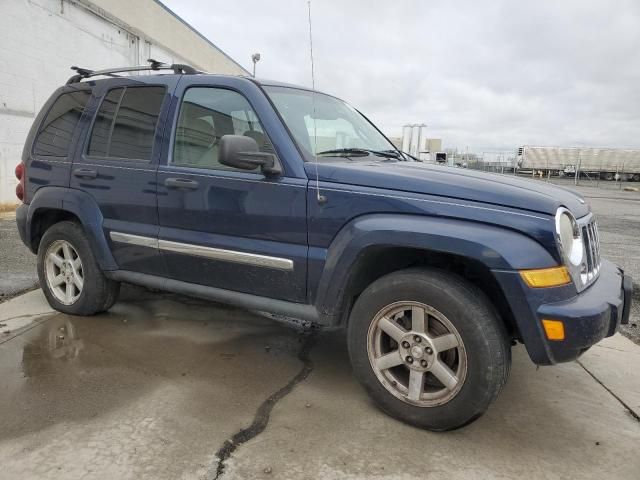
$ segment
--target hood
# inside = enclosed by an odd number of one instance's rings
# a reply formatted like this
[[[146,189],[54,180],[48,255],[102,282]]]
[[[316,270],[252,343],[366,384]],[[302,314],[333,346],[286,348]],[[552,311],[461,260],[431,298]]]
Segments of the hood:
[[[582,197],[573,191],[541,181],[528,180],[511,175],[493,174],[459,168],[413,162],[379,161],[373,160],[353,161],[339,159],[335,161],[321,161],[317,164],[319,180],[323,182],[337,183],[379,188],[397,191],[426,194],[455,199],[460,199],[554,215],[559,206],[564,206],[579,218],[589,213],[590,209]],[[313,163],[306,163],[305,167],[309,178],[315,179],[317,169]]]

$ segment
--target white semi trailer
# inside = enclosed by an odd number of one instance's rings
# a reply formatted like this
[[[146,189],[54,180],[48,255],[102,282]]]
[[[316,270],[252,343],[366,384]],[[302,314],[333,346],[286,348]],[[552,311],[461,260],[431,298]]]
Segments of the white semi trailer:
[[[518,149],[516,162],[518,171],[522,173],[540,174],[546,176],[562,175],[573,176],[585,176],[607,180],[640,181],[640,150],[605,148],[577,148],[533,146],[523,146]]]

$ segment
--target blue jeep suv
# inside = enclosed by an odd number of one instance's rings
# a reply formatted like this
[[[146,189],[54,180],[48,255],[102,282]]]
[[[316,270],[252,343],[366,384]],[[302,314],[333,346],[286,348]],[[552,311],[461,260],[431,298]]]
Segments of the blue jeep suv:
[[[37,255],[40,284],[52,308],[68,314],[91,315],[108,310],[116,302],[121,281],[308,320],[324,326],[345,327],[353,372],[383,411],[403,421],[435,431],[463,427],[481,415],[504,387],[510,368],[512,344],[523,342],[532,361],[541,366],[570,361],[629,320],[632,280],[613,264],[601,258],[597,225],[588,203],[569,190],[517,178],[424,164],[397,150],[367,118],[341,99],[300,87],[243,77],[203,74],[186,65],[163,66],[153,62],[147,69],[169,72],[123,76],[117,73],[146,67],[100,71],[82,69],[52,95],[34,122],[16,173],[19,180],[17,222],[23,242]]]

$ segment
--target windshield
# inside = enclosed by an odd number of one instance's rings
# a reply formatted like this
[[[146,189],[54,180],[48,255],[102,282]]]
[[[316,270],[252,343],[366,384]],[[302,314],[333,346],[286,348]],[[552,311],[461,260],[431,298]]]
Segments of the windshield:
[[[346,103],[334,97],[328,95],[287,87],[278,87],[270,86],[265,89],[305,156],[307,160],[312,160],[315,155],[319,153],[345,149],[359,149],[375,151],[395,151],[395,147],[365,118],[352,107]]]

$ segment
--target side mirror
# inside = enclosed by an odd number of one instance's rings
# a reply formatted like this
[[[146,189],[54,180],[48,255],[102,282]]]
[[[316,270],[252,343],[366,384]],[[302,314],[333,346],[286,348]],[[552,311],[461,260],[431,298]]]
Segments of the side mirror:
[[[245,170],[254,170],[259,167],[265,175],[277,175],[282,173],[279,165],[277,165],[275,155],[268,153],[260,152],[257,142],[252,138],[246,136],[236,135],[223,135],[220,141],[219,150],[219,162],[224,165]]]

